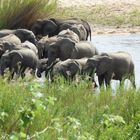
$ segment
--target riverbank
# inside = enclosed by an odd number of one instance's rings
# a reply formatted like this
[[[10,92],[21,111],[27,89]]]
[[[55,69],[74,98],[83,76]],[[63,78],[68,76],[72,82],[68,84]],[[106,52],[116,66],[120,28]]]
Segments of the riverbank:
[[[63,18],[74,17],[78,17],[87,20],[91,25],[93,34],[113,34],[118,33],[116,34],[125,33],[140,33],[140,2],[139,2],[135,0],[127,0],[129,1],[121,0],[113,0],[115,1],[109,0],[84,0],[86,1],[78,0],[69,2],[66,0],[58,0],[58,11],[60,12],[56,12],[55,16]]]

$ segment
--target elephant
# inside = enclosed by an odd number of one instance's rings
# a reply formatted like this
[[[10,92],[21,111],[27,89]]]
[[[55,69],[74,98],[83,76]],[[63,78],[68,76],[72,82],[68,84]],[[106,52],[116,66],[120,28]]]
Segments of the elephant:
[[[5,41],[16,44],[17,45],[21,44],[21,42],[19,38],[15,35],[14,34],[10,34],[8,35],[7,35],[3,37],[0,38],[0,42],[1,44],[4,40]]]
[[[45,72],[45,76],[47,77],[49,71],[50,73],[49,72],[51,80],[51,81],[55,81],[54,80],[57,75],[62,75],[65,79],[66,80],[72,81],[76,79],[76,75],[79,75],[83,77],[84,76],[85,78],[85,74],[90,76],[90,73],[85,73],[83,69],[86,64],[86,63],[88,59],[89,58],[83,58],[79,59],[69,59],[62,61],[61,61],[57,59],[49,68],[49,70],[47,65],[48,59],[43,59],[39,60],[39,64],[37,69],[37,73],[36,73],[38,77],[41,77],[41,73]],[[88,79],[93,81],[91,82],[94,82],[96,88],[97,86],[97,85],[94,79],[90,79]]]
[[[71,40],[67,38],[65,38],[60,40],[59,40],[54,43],[50,44],[48,50],[48,65],[49,67],[54,60],[55,62],[56,58],[58,58],[63,61],[64,60],[69,59],[67,58],[75,59],[79,59],[85,57],[91,57],[98,54],[98,51],[91,42],[83,41],[79,41],[81,42],[76,43]]]
[[[9,81],[11,79],[13,79],[15,72],[19,77],[20,75],[23,79],[25,75],[25,73],[24,73],[27,68],[32,68],[30,69],[36,70],[36,69],[38,62],[38,58],[35,54],[31,49],[22,49],[18,50],[13,50],[9,52],[4,53],[1,58],[0,61],[0,74],[3,75],[4,75],[5,69],[9,67],[10,73]]]
[[[2,55],[7,51],[17,50],[21,49],[21,44],[19,45],[14,44],[16,43],[12,43],[7,41],[4,41],[0,42],[0,59]]]
[[[54,36],[49,38],[48,36],[45,36],[39,40],[38,43],[37,48],[38,46],[38,51],[39,57],[40,59],[47,58],[47,54],[48,48],[50,44],[56,42],[58,40],[57,36]]]
[[[35,36],[33,32],[29,30],[25,29],[18,29],[14,30],[2,29],[4,30],[0,30],[0,37],[2,37],[6,36],[10,34],[13,34],[17,36],[21,41],[22,42],[26,41],[27,40],[36,45],[36,43],[37,41]]]
[[[21,46],[23,48],[27,48],[33,50],[36,55],[38,56],[38,48],[32,43],[28,41],[26,41],[22,43]]]
[[[75,42],[76,43],[80,42],[79,41],[79,38],[77,34],[72,31],[68,29],[66,30],[61,31],[58,35],[51,37],[45,36],[38,41],[38,46],[37,44],[39,53],[39,58],[45,58],[49,57],[47,55],[48,49],[50,44],[55,42],[64,38],[68,38]]]
[[[45,70],[46,71],[48,59],[46,58],[42,59],[39,59],[37,67],[37,72],[36,73],[37,77],[41,78],[39,77],[41,77],[41,72],[42,74]]]
[[[36,55],[38,56],[38,50],[36,46],[32,43],[28,41],[26,41],[23,43],[18,44],[12,43],[5,41],[1,42],[0,43],[0,57],[3,56],[1,55],[7,51],[17,50],[24,49],[28,49],[26,48],[33,50]]]
[[[122,51],[123,52],[106,53],[104,53],[100,55],[96,55],[91,58],[88,59],[86,65],[84,69],[85,71],[89,71],[91,72],[95,71],[98,77],[98,81],[100,86],[105,82],[106,87],[107,86],[110,86],[110,83],[111,79],[118,80],[120,81],[120,85],[125,79],[129,79],[132,83],[135,88],[135,78],[134,67],[134,63],[130,54]]]
[[[78,35],[73,31],[69,29],[65,29],[67,30],[63,30],[60,32],[59,33],[57,36],[57,38],[61,38],[60,39],[64,38],[68,38],[75,42],[76,43],[78,43],[80,40]]]
[[[31,28],[31,29],[34,33],[36,35],[40,35],[44,36],[48,35],[49,37],[59,34],[59,32],[66,29],[65,25],[64,27],[65,27],[63,30],[62,26],[60,31],[60,26],[64,25],[63,24],[67,25],[71,25],[70,28],[73,25],[83,25],[84,29],[85,27],[86,33],[87,35],[86,40],[88,40],[88,36],[90,36],[90,41],[91,39],[91,30],[90,26],[88,22],[84,20],[76,18],[68,19],[57,19],[52,18],[48,19],[39,19],[35,22],[33,24]]]
[[[66,23],[65,23],[59,26],[59,32],[64,31],[62,30],[67,30],[68,29],[72,31],[78,35],[79,39],[79,40],[83,41],[82,40],[84,41],[87,40],[87,34],[86,30],[82,24],[71,24],[73,25]]]
[[[88,59],[89,58],[83,58],[79,59],[69,59],[62,61],[59,62],[54,65],[51,72],[51,76],[50,76],[52,81],[54,81],[54,79],[55,75],[59,75],[58,74],[63,76],[66,80],[72,81],[76,79],[76,75],[82,76],[82,79],[85,78],[85,75],[89,76],[89,79],[87,80],[91,80],[94,84],[95,89],[97,87],[98,87],[94,79],[94,78],[91,77],[92,73],[86,73],[84,70],[84,68]]]

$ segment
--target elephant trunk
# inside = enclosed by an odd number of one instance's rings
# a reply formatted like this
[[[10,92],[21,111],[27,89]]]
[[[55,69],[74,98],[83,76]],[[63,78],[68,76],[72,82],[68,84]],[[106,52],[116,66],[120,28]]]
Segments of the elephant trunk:
[[[38,78],[41,78],[42,76],[40,70],[38,69],[36,74]]]

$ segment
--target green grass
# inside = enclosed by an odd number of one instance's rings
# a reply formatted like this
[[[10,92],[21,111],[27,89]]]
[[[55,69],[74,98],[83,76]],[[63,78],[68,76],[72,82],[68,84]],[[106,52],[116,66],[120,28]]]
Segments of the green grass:
[[[18,28],[20,27],[25,28],[29,28],[30,26],[36,19],[45,17],[46,18],[52,14],[56,9],[57,5],[56,0],[21,0],[0,0],[0,28]]]
[[[29,138],[40,140],[44,139],[51,140],[94,140],[92,139],[99,140],[125,140],[132,139],[137,140],[140,135],[139,129],[140,129],[139,123],[140,115],[140,90],[136,91],[132,89],[126,90],[118,89],[116,95],[112,95],[111,89],[106,90],[102,89],[100,93],[98,94],[93,91],[91,83],[86,81],[81,81],[77,84],[73,83],[69,84],[62,79],[52,84],[46,83],[42,84],[34,81],[33,80],[29,81],[28,80],[24,81],[12,82],[8,83],[3,80],[0,80],[0,132],[1,139],[7,139],[5,140],[14,139],[31,139]]]

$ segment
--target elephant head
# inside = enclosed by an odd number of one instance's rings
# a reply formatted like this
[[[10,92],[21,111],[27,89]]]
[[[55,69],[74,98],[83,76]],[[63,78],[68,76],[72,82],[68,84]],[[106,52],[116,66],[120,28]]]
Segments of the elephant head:
[[[38,58],[47,58],[48,56],[47,52],[48,54],[48,51],[49,45],[53,43],[54,42],[56,42],[58,38],[55,36],[49,38],[48,36],[45,36],[38,41],[38,46],[37,44],[38,48],[39,55],[40,57]]]
[[[58,38],[68,38],[77,43],[80,41],[79,38],[79,37],[76,33],[69,29],[65,30],[62,30],[58,35],[57,34]]]
[[[48,66],[51,65],[52,62],[56,60],[56,58],[59,58],[61,60],[65,60],[69,58],[71,58],[71,56],[75,48],[75,42],[72,41],[72,40],[64,38],[64,39],[59,40],[51,44],[48,49]]]
[[[43,29],[43,36],[48,35],[50,37],[58,34],[59,32],[59,28],[57,24],[51,20],[47,20],[44,24]]]
[[[87,34],[86,30],[82,24],[77,24],[79,25],[75,24],[71,26],[70,29],[71,30],[76,33],[79,37],[80,40],[87,40]]]
[[[108,56],[101,56],[97,55],[93,57],[88,59],[84,69],[84,71],[87,71],[91,73],[94,71],[98,74],[96,75],[99,76],[103,74],[111,69],[112,62],[112,58]]]
[[[20,38],[21,42],[25,42],[27,40],[34,44],[35,46],[37,42],[37,41],[35,36],[33,32],[26,29],[18,29],[15,31],[15,35]]]
[[[73,59],[70,59],[66,60],[66,62],[67,68],[65,72],[67,76],[68,77],[73,79],[76,74],[81,71],[81,67],[79,63]],[[67,61],[68,61],[68,62],[67,63]]]
[[[4,52],[13,50],[17,48],[18,49],[17,45],[13,43],[11,43],[7,41],[1,41],[0,44],[0,57],[1,57],[3,53],[4,55]]]
[[[31,28],[31,30],[35,35],[39,35],[42,34],[42,28],[44,25],[44,21],[40,19],[36,20],[38,21],[35,21]]]

